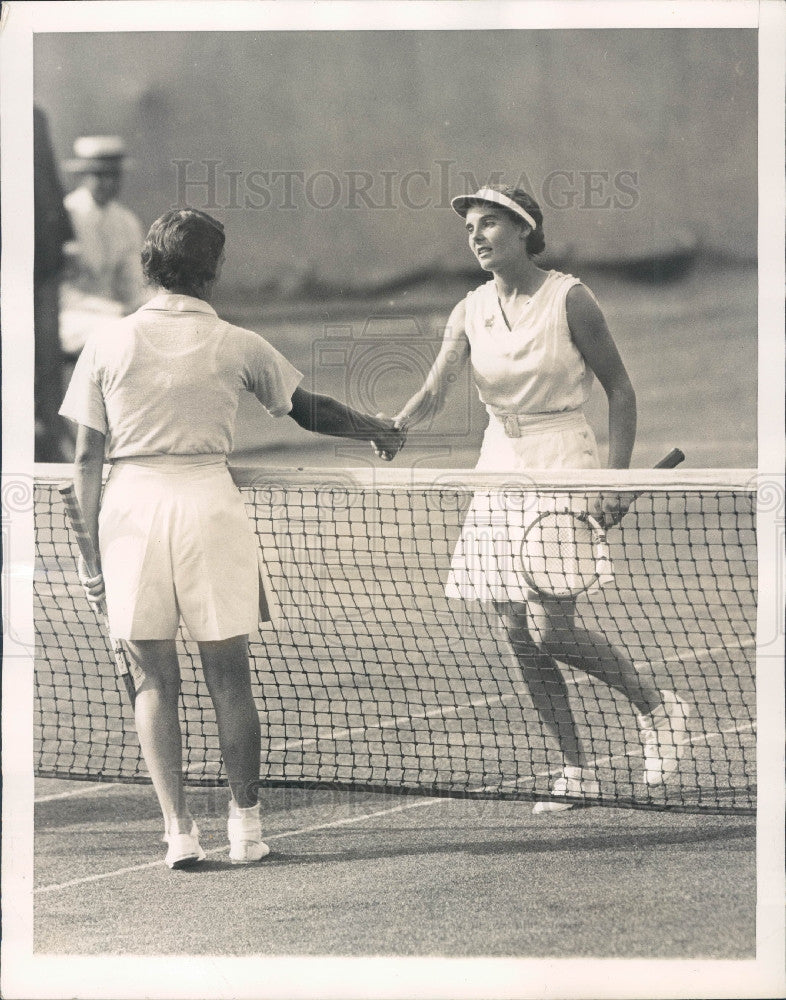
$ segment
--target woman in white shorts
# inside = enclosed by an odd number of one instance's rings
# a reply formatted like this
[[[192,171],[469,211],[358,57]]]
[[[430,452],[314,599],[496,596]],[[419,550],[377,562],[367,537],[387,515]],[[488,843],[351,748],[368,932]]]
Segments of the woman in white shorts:
[[[527,192],[511,187],[491,186],[451,201],[454,209],[465,221],[470,248],[492,279],[468,294],[451,312],[439,354],[424,384],[394,418],[403,430],[438,413],[461,369],[470,361],[478,393],[490,416],[476,469],[491,471],[598,468],[600,464],[596,441],[582,411],[595,375],[606,392],[609,409],[609,468],[628,468],[635,438],[636,400],[628,375],[594,296],[576,277],[540,268],[533,258],[545,248],[542,210]],[[491,602],[500,614],[544,727],[558,741],[565,764],[551,791],[556,796],[598,796],[600,791],[596,772],[579,739],[564,680],[555,659],[596,676],[625,695],[636,708],[643,739],[646,783],[657,785],[676,769],[680,744],[684,742],[686,708],[673,692],[659,692],[647,677],[639,675],[630,659],[601,635],[582,628],[575,621],[575,598],[544,597],[530,588],[510,558],[511,543],[522,539],[532,512],[511,512],[493,492],[475,496],[454,555],[446,590],[447,596]],[[607,502],[602,512],[606,525],[616,523],[624,512],[618,502]],[[537,812],[568,809],[570,803],[551,800],[535,804]]]
[[[178,717],[179,673],[175,637],[181,619],[199,647],[206,683],[216,712],[221,750],[231,790],[228,832],[233,863],[257,861],[269,852],[262,840],[257,793],[260,758],[260,724],[250,685],[248,634],[259,625],[259,569],[256,539],[227,466],[241,391],[251,391],[273,417],[288,415],[307,430],[371,441],[377,451],[393,457],[404,439],[389,420],[359,414],[330,397],[315,395],[300,387],[302,375],[260,335],[223,322],[209,303],[224,260],[224,226],[204,213],[186,209],[166,213],[152,225],[141,253],[146,279],[161,292],[136,312],[89,339],[80,357],[60,412],[78,424],[74,486],[89,531],[100,554],[102,575],[83,582],[93,602],[105,596],[112,636],[126,641],[136,690],[135,719],[142,750],[164,815],[168,865],[176,869],[204,859],[198,830],[186,806],[182,774],[182,739]],[[106,459],[112,465],[102,497],[102,466]]]

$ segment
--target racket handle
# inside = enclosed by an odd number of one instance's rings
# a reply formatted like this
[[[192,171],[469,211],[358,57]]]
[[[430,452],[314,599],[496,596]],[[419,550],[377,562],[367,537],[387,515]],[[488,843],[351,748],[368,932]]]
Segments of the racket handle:
[[[609,549],[603,529],[599,528],[601,533],[596,545],[596,569],[598,585],[602,587],[613,584],[615,580],[614,571]]]
[[[686,459],[684,454],[679,448],[674,448],[653,467],[656,469],[670,469],[674,468]],[[633,494],[634,500],[643,494],[641,490]]]
[[[123,645],[122,640],[111,640],[112,644],[116,670],[124,685],[129,702],[132,708],[135,708],[136,692],[136,688],[135,683],[130,671],[130,667],[127,654]]]
[[[80,505],[78,501],[73,483],[62,484],[58,489],[63,501],[68,520],[77,542],[78,547],[90,576],[96,576],[100,572],[98,559],[94,544],[84,522]]]
[[[674,468],[685,460],[685,454],[678,448],[674,448],[653,467],[659,470],[659,468],[668,469]]]
[[[73,483],[62,484],[58,489],[63,501],[66,514],[88,573],[92,578],[100,573],[99,562],[94,543],[87,529]],[[132,708],[134,707],[136,694],[135,684],[130,672],[130,666],[122,641],[111,636],[104,602],[101,601],[98,609],[105,619],[105,623],[114,655],[116,670],[123,683]]]
[[[653,467],[656,469],[670,469],[674,468],[683,462],[685,458],[684,453],[678,448],[674,448]],[[631,494],[627,494],[631,497],[629,506],[631,506],[636,499],[642,495],[642,491],[636,491]],[[615,523],[619,525],[627,513],[627,509],[624,515]]]

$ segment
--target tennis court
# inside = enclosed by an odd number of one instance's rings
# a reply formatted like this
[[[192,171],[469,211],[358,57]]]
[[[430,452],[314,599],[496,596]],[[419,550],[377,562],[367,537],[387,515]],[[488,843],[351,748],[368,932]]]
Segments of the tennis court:
[[[230,866],[225,847],[225,790],[192,790],[192,807],[201,825],[208,860],[196,871],[173,874],[161,863],[160,822],[151,788],[113,785],[63,788],[63,783],[40,778],[36,811],[36,952],[66,954],[444,956],[749,959],[755,954],[754,819],[660,814],[601,808],[578,810],[555,819],[532,815],[528,804],[269,788],[261,796],[271,854],[265,863],[250,869]],[[50,798],[64,791],[80,793],[66,798]]]
[[[481,797],[403,794],[390,777],[379,783],[375,766],[390,754],[393,735],[417,757],[431,745],[433,785],[457,746],[509,791],[505,776],[522,768],[515,737],[526,730],[526,712],[510,714],[525,696],[509,664],[489,697],[490,674],[465,687],[465,705],[446,714],[442,680],[464,663],[445,628],[440,606],[423,603],[445,571],[437,558],[433,586],[416,595],[422,631],[407,634],[408,608],[364,631],[362,615],[344,616],[355,649],[376,648],[377,679],[383,683],[387,664],[436,667],[424,718],[403,720],[407,686],[388,692],[391,722],[369,724],[366,698],[351,656],[332,668],[303,622],[281,640],[263,687],[290,682],[311,687],[313,697],[299,749],[288,732],[274,732],[273,767],[301,767],[301,787],[266,787],[261,794],[272,855],[253,869],[230,867],[224,847],[226,789],[196,786],[190,793],[209,859],[197,872],[172,874],[161,863],[160,820],[150,786],[37,779],[35,949],[43,954],[387,955],[737,959],[754,957],[756,941],[755,817],[590,806],[556,816],[532,815],[531,802]],[[732,270],[722,275],[698,273],[658,291],[656,312],[653,288],[600,278],[594,283],[637,386],[642,422],[634,463],[646,468],[673,444],[684,448],[690,467],[755,466],[755,273]],[[739,633],[747,612],[704,629],[705,619],[666,644],[662,632],[647,640],[642,620],[626,624],[649,662],[654,642],[669,673],[678,670],[695,695],[705,685],[689,755],[697,799],[712,790],[715,804],[748,792],[755,738],[750,712],[751,637]],[[318,368],[314,344],[324,334],[332,343],[369,337],[369,316],[390,345],[389,329],[431,331],[447,311],[432,304],[401,301],[304,318],[243,315],[244,324],[281,335],[270,338],[325,391],[346,397],[365,384],[346,384],[346,372]],[[239,459],[289,467],[365,465],[326,443],[304,450],[296,427],[242,413]],[[412,445],[410,464],[469,468],[482,431],[474,399],[458,396],[445,426],[462,429],[440,453],[441,425]],[[118,687],[103,712],[113,720],[102,754],[136,767]],[[70,632],[85,635],[86,666],[114,682],[111,660],[75,602],[68,612]],[[364,781],[384,791],[318,787],[325,777],[314,764],[316,750],[332,754],[330,768],[368,766]],[[624,554],[627,572],[644,563],[664,512],[652,511],[647,529]],[[199,720],[207,739],[190,743],[196,768],[216,768],[208,721]],[[610,629],[625,630],[628,601],[594,609]],[[351,760],[353,737],[373,731],[366,761]],[[45,562],[42,573],[60,605],[68,588]],[[329,716],[337,692],[344,696],[354,687],[354,699],[341,720]],[[374,580],[369,559],[351,588],[355,600]],[[603,710],[603,696],[578,679],[572,690]],[[723,783],[710,779],[732,734],[736,757],[724,756]],[[737,692],[710,719],[718,688]],[[281,716],[272,715],[271,727],[285,723],[288,692],[280,686]],[[198,679],[188,677],[185,696],[199,702]],[[546,782],[552,765],[544,753],[538,771]],[[620,722],[618,739],[624,744],[634,723]],[[508,731],[505,750],[487,736]],[[86,729],[76,755],[91,753]],[[702,373],[701,394],[685,373]],[[440,558],[446,558],[452,538],[445,532]],[[405,553],[415,552],[420,540],[415,532]],[[613,765],[615,748],[598,749]],[[369,597],[379,612],[382,590]],[[729,386],[730,366],[739,374]]]

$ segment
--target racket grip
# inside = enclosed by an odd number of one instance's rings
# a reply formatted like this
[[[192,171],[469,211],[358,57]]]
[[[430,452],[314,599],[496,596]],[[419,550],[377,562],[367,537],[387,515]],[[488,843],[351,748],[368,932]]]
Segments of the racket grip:
[[[657,469],[659,468],[668,469],[674,468],[685,460],[685,454],[678,448],[674,448],[653,467]]]
[[[607,546],[604,544],[598,546],[598,550],[596,554],[596,562],[597,582],[601,587],[615,583],[615,578],[613,566]]]
[[[93,541],[84,523],[81,508],[78,501],[73,483],[62,484],[58,489],[64,503],[65,511],[76,540],[81,555],[84,560],[88,572],[91,577],[96,575],[100,572],[98,558]]]
[[[605,530],[591,515],[587,520],[595,533],[595,568],[598,585],[602,587],[614,583],[615,577],[610,551]]]
[[[64,504],[65,512],[87,570],[91,577],[100,574],[99,562],[94,544],[85,524],[73,483],[65,483],[58,488]],[[136,695],[135,685],[130,672],[127,656],[121,640],[112,638],[106,613],[105,601],[100,601],[97,609],[103,617],[114,655],[116,670],[122,680],[132,708],[134,707]]]
[[[685,458],[684,453],[678,448],[674,448],[669,453],[656,463],[653,468],[658,469],[670,469],[674,468],[683,462]],[[629,500],[629,507],[642,495],[642,491],[635,491],[628,494]],[[618,526],[627,513],[627,508],[616,523]]]

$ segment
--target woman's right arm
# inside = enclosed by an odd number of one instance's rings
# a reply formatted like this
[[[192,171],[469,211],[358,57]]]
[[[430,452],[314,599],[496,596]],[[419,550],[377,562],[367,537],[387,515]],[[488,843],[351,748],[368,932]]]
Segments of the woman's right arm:
[[[433,417],[442,409],[449,389],[456,381],[470,354],[470,348],[465,329],[465,300],[461,300],[452,310],[444,331],[442,343],[437,357],[423,385],[408,401],[394,418],[395,425],[404,429]]]
[[[105,450],[105,435],[91,427],[79,423],[76,440],[74,468],[74,488],[84,523],[91,538],[99,563],[99,574],[94,577],[89,576],[84,560],[80,555],[79,562],[79,577],[85,589],[86,596],[91,603],[99,605],[103,602],[105,595],[103,577],[100,570],[99,538],[98,523],[102,484],[102,473]]]
[[[76,496],[82,513],[83,520],[93,542],[97,554],[99,550],[98,539],[98,518],[100,503],[105,443],[105,435],[91,427],[79,424],[77,432],[74,467],[74,484]]]
[[[389,461],[395,456],[404,444],[406,434],[397,428],[390,418],[362,413],[327,395],[313,393],[298,386],[291,397],[292,406],[289,415],[299,426],[312,432],[357,440],[369,441],[377,454]]]

